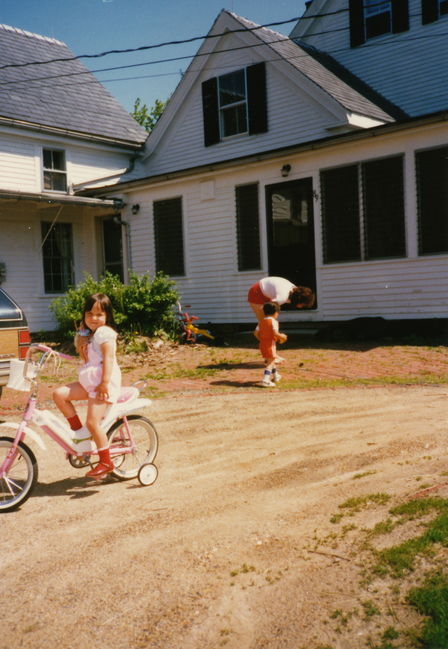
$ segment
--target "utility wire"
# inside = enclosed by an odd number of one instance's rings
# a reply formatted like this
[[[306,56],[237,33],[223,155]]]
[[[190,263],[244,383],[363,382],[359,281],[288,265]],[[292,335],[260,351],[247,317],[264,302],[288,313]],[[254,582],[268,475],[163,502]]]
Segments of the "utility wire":
[[[0,81],[0,87],[9,85],[26,84],[33,82],[42,81],[100,73],[146,66],[197,58],[204,56],[210,56],[209,52],[173,57],[138,63],[92,70],[88,69],[82,71],[24,79],[18,79],[6,81]],[[241,46],[214,51],[213,54],[225,53],[278,44],[294,44],[300,47],[301,43],[292,40],[285,36],[280,39],[271,41],[261,41],[254,44]],[[427,34],[411,37],[402,37],[398,40],[389,43],[389,45],[399,46],[404,42],[427,39],[427,38],[442,37],[447,35],[447,33],[440,33],[436,34]],[[273,60],[284,60],[289,61],[310,56],[306,51],[306,41],[303,42],[305,53],[289,57],[284,56],[279,59]],[[349,50],[350,48],[345,47],[334,50],[315,50],[320,53],[332,55]],[[375,47],[384,45],[384,41],[376,41],[363,44],[363,49],[370,47]],[[343,31],[348,28],[342,28],[336,31]],[[86,83],[93,83],[93,81],[89,81]],[[98,82],[103,83],[103,81],[97,80]],[[171,74],[178,74],[178,72]]]

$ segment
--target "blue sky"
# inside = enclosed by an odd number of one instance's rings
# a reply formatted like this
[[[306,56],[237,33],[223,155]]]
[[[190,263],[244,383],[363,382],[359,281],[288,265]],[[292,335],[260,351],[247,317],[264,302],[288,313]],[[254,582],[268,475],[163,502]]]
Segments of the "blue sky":
[[[304,0],[0,0],[0,22],[15,27],[60,40],[66,43],[76,55],[101,53],[109,50],[131,48],[205,35],[223,7],[260,24],[286,20],[301,15],[304,11]],[[180,79],[180,72],[188,66],[188,59],[111,71],[103,69],[107,68],[145,63],[161,59],[192,56],[200,46],[201,40],[188,44],[164,47],[144,52],[110,55],[94,59],[80,59],[92,70],[104,70],[94,74],[128,111],[133,109],[135,98],[140,97],[150,108],[157,98],[164,100],[172,93]],[[272,28],[289,35],[294,22]]]

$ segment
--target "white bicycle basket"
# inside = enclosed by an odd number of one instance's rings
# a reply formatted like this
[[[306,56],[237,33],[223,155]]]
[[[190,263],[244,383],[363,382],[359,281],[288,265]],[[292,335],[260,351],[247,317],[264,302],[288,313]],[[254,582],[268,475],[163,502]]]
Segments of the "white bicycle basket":
[[[36,368],[30,363],[28,363],[27,376],[24,377],[25,361],[15,359],[11,359],[10,364],[10,375],[6,387],[9,388],[20,391],[30,391],[30,379],[34,378],[36,374]]]

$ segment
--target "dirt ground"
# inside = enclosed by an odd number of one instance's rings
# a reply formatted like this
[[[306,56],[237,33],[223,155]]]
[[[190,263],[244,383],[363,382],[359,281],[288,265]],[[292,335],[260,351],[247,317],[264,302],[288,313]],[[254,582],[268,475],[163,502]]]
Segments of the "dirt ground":
[[[447,408],[448,386],[448,354],[446,346],[284,345],[281,385],[267,390],[257,386],[263,370],[254,343],[223,348],[181,347],[158,343],[146,354],[134,354],[120,359],[126,383],[146,374],[153,403],[145,412],[159,432],[158,479],[151,487],[141,487],[138,481],[93,483],[68,464],[59,448],[46,437],[47,451],[30,442],[39,464],[39,481],[32,496],[19,510],[1,515],[0,589],[2,604],[1,649],[86,649],[93,646],[102,649],[368,649],[415,647],[411,630],[420,628],[421,619],[406,601],[406,593],[427,571],[447,564],[448,548],[434,546],[432,556],[419,557],[414,571],[399,578],[373,573],[376,551],[410,537],[418,531],[420,523],[408,523],[380,536],[368,535],[374,526],[389,519],[391,507],[428,494],[448,498]],[[16,419],[26,396],[6,389],[0,403],[0,420]],[[73,366],[65,363],[57,378],[45,377],[41,399],[48,408],[52,386],[74,374]],[[363,506],[346,509],[347,499],[358,497]],[[384,642],[392,627],[399,639]]]

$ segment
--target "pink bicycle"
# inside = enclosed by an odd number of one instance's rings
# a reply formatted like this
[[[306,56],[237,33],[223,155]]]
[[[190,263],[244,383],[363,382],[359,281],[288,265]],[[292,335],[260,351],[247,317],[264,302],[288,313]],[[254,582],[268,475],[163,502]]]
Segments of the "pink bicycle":
[[[35,344],[29,348],[25,361],[15,361],[15,376],[11,375],[9,387],[30,392],[21,422],[2,422],[0,426],[15,430],[14,436],[0,436],[0,512],[10,511],[20,506],[29,498],[37,482],[38,468],[36,457],[24,440],[28,435],[45,451],[45,445],[39,434],[29,424],[36,425],[62,448],[70,464],[75,468],[94,466],[98,461],[96,447],[92,441],[80,452],[68,423],[49,410],[38,409],[39,374],[51,358],[58,365],[61,358],[71,358],[41,344]],[[132,386],[124,388],[117,403],[111,405],[106,412],[102,424],[107,433],[114,470],[111,474],[122,481],[137,477],[142,486],[153,484],[157,478],[158,472],[153,462],[158,450],[158,437],[156,429],[149,419],[139,414],[131,414],[151,404],[149,399],[139,397],[138,382]],[[37,360],[32,359],[38,353]]]

